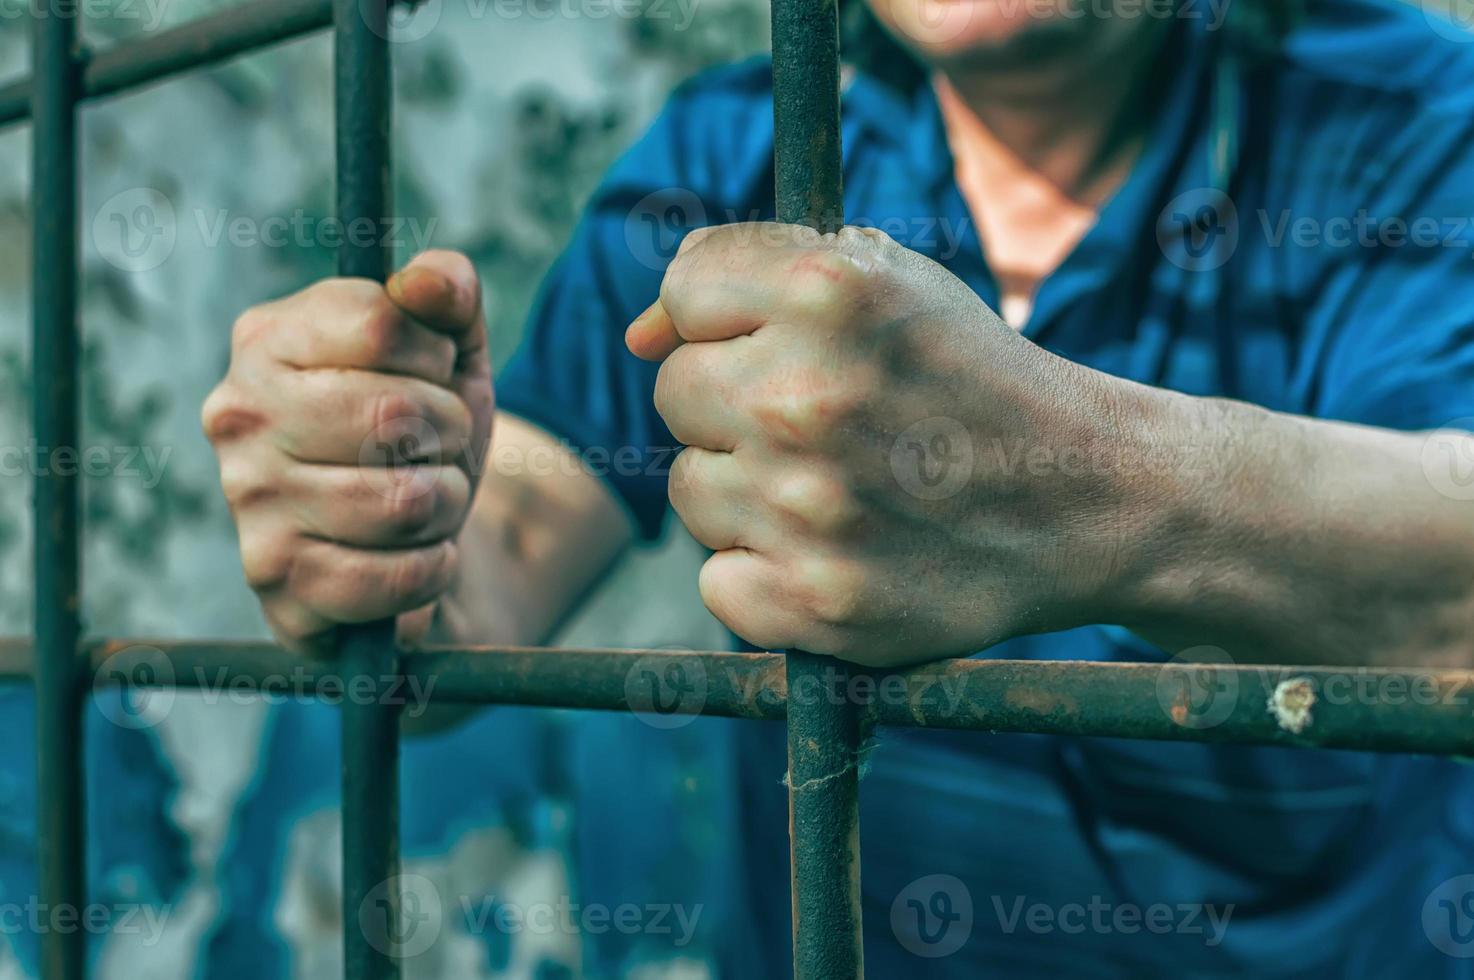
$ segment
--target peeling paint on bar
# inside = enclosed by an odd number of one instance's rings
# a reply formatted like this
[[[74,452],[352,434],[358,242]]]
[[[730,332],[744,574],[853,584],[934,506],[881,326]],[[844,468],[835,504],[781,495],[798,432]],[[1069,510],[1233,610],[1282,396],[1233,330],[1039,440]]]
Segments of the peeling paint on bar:
[[[1316,701],[1315,691],[1309,678],[1298,677],[1281,681],[1267,700],[1266,705],[1281,728],[1298,736],[1313,722],[1312,709]]]

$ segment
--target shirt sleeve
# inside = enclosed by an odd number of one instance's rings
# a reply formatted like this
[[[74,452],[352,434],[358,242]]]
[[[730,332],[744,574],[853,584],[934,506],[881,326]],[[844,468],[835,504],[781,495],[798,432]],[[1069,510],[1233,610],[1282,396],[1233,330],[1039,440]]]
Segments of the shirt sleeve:
[[[657,365],[639,361],[624,348],[624,330],[657,296],[665,268],[687,231],[738,214],[770,151],[763,144],[761,118],[768,113],[767,103],[739,83],[760,74],[754,65],[703,76],[679,88],[650,129],[610,170],[589,203],[568,246],[543,283],[518,350],[499,375],[496,386],[498,409],[522,417],[565,441],[588,471],[602,477],[632,514],[644,539],[659,536],[668,506],[666,475],[679,447],[652,406]]]
[[[1395,429],[1474,428],[1474,149],[1474,106],[1461,104],[1458,111],[1428,111],[1403,131],[1396,144],[1385,147],[1385,165],[1372,172],[1341,227],[1342,235],[1333,240],[1329,223],[1322,240],[1331,260],[1323,269],[1323,290],[1310,316],[1308,337],[1325,337],[1318,379],[1317,415]]]

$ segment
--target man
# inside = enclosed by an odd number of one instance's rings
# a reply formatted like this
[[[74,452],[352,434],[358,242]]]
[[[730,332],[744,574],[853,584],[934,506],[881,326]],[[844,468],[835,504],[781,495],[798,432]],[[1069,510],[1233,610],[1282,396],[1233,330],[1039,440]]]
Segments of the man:
[[[387,284],[333,280],[246,313],[236,325],[231,371],[203,410],[240,532],[245,570],[281,643],[308,654],[331,650],[336,625],[398,615],[406,640],[537,643],[633,538],[655,536],[669,505],[712,554],[700,576],[704,602],[744,642],[888,666],[980,652],[999,657],[1474,667],[1474,496],[1467,484],[1474,410],[1474,151],[1474,48],[1414,10],[1375,0],[1237,5],[1223,24],[1193,5],[1017,5],[978,0],[872,0],[871,11],[900,48],[870,27],[844,105],[846,208],[854,227],[827,237],[772,223],[770,78],[762,63],[712,73],[688,84],[605,182],[543,293],[522,349],[492,387],[476,277],[463,256],[431,251]],[[864,781],[866,963],[873,975],[1230,973],[1376,977],[1453,972],[1471,926],[1455,878],[1474,871],[1469,781],[1453,762],[1265,749],[907,732],[884,737]],[[750,930],[729,937],[731,975],[772,976],[786,969],[781,734],[757,725],[736,733]],[[674,215],[681,249],[667,265],[637,235]],[[413,472],[387,471],[375,446],[415,444]]]

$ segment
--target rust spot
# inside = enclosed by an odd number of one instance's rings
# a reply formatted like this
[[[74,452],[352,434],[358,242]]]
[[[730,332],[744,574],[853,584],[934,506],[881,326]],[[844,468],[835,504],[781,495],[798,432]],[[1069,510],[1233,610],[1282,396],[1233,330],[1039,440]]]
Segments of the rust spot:
[[[1019,686],[1014,686],[1007,692],[1007,701],[1010,706],[1041,714],[1053,714],[1059,712],[1071,714],[1079,713],[1079,706],[1073,697],[1063,697],[1058,694],[1044,689]]]

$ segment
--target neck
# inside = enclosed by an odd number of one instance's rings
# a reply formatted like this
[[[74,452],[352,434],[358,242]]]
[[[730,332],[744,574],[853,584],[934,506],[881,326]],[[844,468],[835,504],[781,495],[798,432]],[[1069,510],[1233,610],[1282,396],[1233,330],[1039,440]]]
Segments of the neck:
[[[1149,82],[1166,33],[1158,27],[1146,27],[1126,35],[1034,63],[1022,71],[963,65],[938,67],[933,79],[949,129],[975,147],[973,165],[987,171],[984,176],[1004,184],[1023,175],[1046,181],[1068,199],[1097,206],[1114,191],[1129,170],[1144,143],[1156,103]]]

